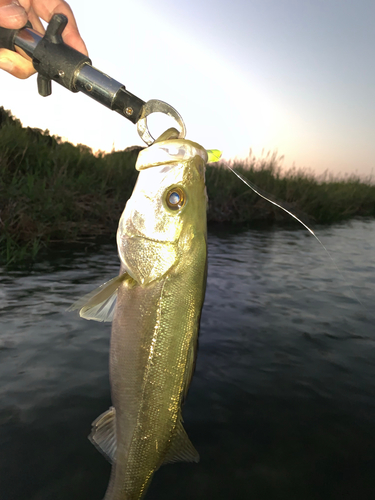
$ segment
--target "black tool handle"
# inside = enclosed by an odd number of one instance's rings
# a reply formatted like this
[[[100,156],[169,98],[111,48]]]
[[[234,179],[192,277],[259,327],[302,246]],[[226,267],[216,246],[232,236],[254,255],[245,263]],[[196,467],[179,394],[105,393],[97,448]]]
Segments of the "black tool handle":
[[[34,67],[38,72],[38,90],[40,95],[47,96],[51,94],[51,79],[73,92],[82,92],[107,107],[117,112],[134,123],[138,122],[145,102],[126,90],[125,86],[93,67],[89,58],[63,42],[62,35],[68,21],[67,17],[62,14],[55,14],[50,21],[44,36],[33,30],[30,24],[20,30],[11,30],[0,27],[0,48],[6,48],[30,57]]]
[[[14,41],[15,37],[19,30],[13,30],[0,27],[0,48],[3,48],[14,51]]]
[[[16,37],[21,30],[21,29],[28,28],[32,28],[32,26],[30,22],[28,22],[23,28],[19,29],[8,29],[1,27],[0,28],[0,48],[4,48],[12,51],[16,51],[15,45],[15,41]]]
[[[91,64],[91,60],[85,55],[65,44],[62,38],[62,34],[68,22],[67,16],[61,14],[55,14],[52,18],[47,28],[45,35],[43,36],[32,30],[26,28],[32,28],[30,23],[20,30],[11,30],[0,28],[0,46],[14,51],[23,53],[31,58],[34,67],[38,72],[38,91],[43,96],[47,96],[51,94],[51,81],[52,79],[73,92],[79,92],[75,87],[75,82],[78,72],[84,64]]]
[[[40,94],[45,96],[50,94],[50,84],[51,80],[55,81],[73,92],[79,92],[75,87],[75,81],[78,73],[84,64],[91,64],[91,60],[85,55],[79,52],[63,42],[62,34],[68,22],[67,16],[61,14],[57,14],[52,17],[44,36],[37,45],[34,51],[32,60],[34,68],[38,71],[38,89]]]

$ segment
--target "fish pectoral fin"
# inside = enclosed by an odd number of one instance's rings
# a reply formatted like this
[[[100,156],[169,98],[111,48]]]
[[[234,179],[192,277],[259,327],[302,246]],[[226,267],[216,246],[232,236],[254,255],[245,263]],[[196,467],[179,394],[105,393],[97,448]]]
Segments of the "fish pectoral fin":
[[[163,466],[165,464],[177,462],[199,462],[199,454],[191,442],[180,420],[177,426],[177,431],[171,443],[171,445],[167,453],[163,462]]]
[[[91,442],[104,456],[110,463],[114,462],[117,448],[116,429],[116,413],[114,407],[110,407],[107,411],[100,415],[92,424],[92,431],[88,438]]]
[[[117,276],[75,302],[68,310],[69,311],[80,309],[79,313],[81,317],[90,320],[94,320],[100,322],[108,322],[112,321],[117,297],[117,292],[120,285],[125,281],[132,278],[125,272],[124,274]]]

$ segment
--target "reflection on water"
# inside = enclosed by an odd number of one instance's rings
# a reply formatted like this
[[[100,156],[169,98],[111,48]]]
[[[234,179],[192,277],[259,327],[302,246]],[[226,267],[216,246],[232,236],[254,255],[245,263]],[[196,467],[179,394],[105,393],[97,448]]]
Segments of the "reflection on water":
[[[375,354],[373,302],[375,283],[375,222],[355,221],[348,224],[318,230],[319,235],[331,252],[345,276],[344,280],[319,244],[305,230],[250,230],[240,233],[217,232],[209,234],[209,272],[207,293],[202,320],[197,369],[184,411],[185,427],[202,458],[199,464],[176,464],[162,467],[155,476],[147,497],[151,500],[253,499],[257,500],[368,499],[375,497]],[[108,359],[110,325],[86,321],[65,310],[75,299],[117,274],[118,262],[114,246],[109,245],[90,252],[62,250],[52,259],[38,262],[30,272],[0,270],[0,302],[2,311],[0,337],[0,498],[6,500],[101,500],[108,481],[109,465],[87,440],[91,422],[109,406]]]

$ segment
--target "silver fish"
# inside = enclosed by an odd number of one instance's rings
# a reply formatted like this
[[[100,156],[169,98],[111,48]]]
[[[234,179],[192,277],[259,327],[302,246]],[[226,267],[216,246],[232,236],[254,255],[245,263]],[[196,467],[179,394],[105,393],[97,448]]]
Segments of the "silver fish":
[[[177,139],[172,128],[152,145],[139,154],[136,168],[140,171],[136,185],[120,219],[117,235],[117,243],[121,266],[119,275],[75,304],[73,308],[79,308],[81,317],[102,321],[113,319],[110,352],[110,375],[113,406],[94,421],[90,440],[112,463],[111,476],[104,500],[137,500],[143,498],[155,471],[163,464],[180,461],[198,462],[199,456],[184,430],[182,423],[181,406],[187,394],[195,366],[200,318],[205,293],[207,270],[205,165],[207,161],[207,152],[201,145],[184,139]]]

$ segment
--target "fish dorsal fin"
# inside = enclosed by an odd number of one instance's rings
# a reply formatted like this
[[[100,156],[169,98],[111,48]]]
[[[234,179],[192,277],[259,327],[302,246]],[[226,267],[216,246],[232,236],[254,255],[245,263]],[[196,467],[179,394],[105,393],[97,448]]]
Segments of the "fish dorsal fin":
[[[182,420],[179,420],[177,426],[177,430],[176,434],[172,440],[171,445],[167,453],[163,462],[163,465],[170,463],[179,462],[199,462],[199,454],[194,447],[189,438],[182,424]]]
[[[114,407],[110,407],[107,411],[100,415],[92,424],[92,431],[88,438],[92,443],[105,457],[112,464],[115,460],[117,447],[116,432],[116,413]]]
[[[112,279],[88,294],[84,296],[72,305],[68,310],[70,311],[80,309],[80,317],[90,320],[94,320],[100,322],[108,322],[112,321],[117,297],[117,291],[120,285],[125,281],[132,278],[126,273],[123,274]]]

